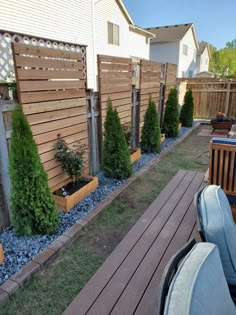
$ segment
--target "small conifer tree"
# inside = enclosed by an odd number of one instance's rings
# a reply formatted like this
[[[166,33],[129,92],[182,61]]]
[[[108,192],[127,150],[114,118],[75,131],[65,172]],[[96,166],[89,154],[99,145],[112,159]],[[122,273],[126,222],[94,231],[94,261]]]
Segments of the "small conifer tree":
[[[55,204],[48,185],[48,179],[40,160],[30,127],[26,119],[20,106],[12,113],[12,132],[10,156],[10,172],[12,187],[11,198],[12,216],[13,224],[18,235],[47,234],[53,233],[57,229],[58,223],[58,213],[55,207]]]
[[[164,116],[163,127],[162,126],[163,132],[164,132],[166,137],[177,137],[178,135],[179,114],[178,107],[178,103],[177,92],[176,88],[172,88],[169,93],[167,102],[166,103]]]
[[[108,99],[108,103],[106,117],[104,125],[105,130],[104,133],[104,140],[103,161],[103,165],[105,173],[108,177],[117,178],[117,179],[126,178],[130,176],[132,172],[132,166],[130,160],[130,153],[128,147],[117,111],[112,109],[112,103],[110,99]]]
[[[141,146],[142,152],[152,152],[159,153],[160,151],[160,141],[161,135],[159,121],[157,112],[156,107],[154,101],[153,101],[150,96],[149,100],[149,104],[144,117],[144,124],[142,129],[141,142]]]
[[[180,122],[181,122],[183,127],[192,127],[193,123],[194,101],[193,103],[192,89],[188,89],[185,94],[184,101],[184,103],[181,109],[180,116]]]

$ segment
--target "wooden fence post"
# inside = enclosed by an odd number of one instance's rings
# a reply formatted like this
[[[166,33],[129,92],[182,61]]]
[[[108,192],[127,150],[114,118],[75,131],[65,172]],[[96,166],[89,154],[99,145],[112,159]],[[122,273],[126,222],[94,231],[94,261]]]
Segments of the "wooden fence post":
[[[229,104],[230,96],[231,86],[231,82],[228,82],[227,85],[227,89],[225,103],[225,113],[226,117],[228,116]]]
[[[132,140],[132,146],[135,148],[139,147],[139,123],[140,125],[139,112],[140,105],[139,98],[139,90],[135,88],[133,88],[132,91],[132,131],[133,135]]]
[[[10,204],[11,184],[9,174],[8,172],[9,168],[9,162],[8,149],[7,145],[5,127],[4,129],[3,112],[7,111],[8,105],[6,105],[0,104],[0,165],[2,182],[4,197],[9,215],[11,216],[10,209]],[[4,220],[9,221],[9,217]]]

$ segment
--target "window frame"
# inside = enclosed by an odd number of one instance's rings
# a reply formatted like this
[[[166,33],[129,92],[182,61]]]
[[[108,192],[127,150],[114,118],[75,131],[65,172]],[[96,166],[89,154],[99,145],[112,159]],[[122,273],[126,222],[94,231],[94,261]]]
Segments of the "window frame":
[[[183,55],[188,56],[188,45],[184,44],[183,45]]]
[[[120,38],[119,31],[119,25],[116,24],[108,21],[107,27],[108,33],[108,44],[119,46],[120,44],[120,40],[119,36]]]

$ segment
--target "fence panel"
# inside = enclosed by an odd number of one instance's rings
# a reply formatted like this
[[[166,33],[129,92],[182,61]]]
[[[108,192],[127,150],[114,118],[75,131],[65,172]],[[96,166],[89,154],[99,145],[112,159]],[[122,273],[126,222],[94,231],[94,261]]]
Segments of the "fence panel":
[[[158,110],[159,101],[160,95],[160,87],[161,77],[162,63],[158,62],[142,60],[140,62],[140,129],[142,128],[144,120],[144,115],[146,110],[148,106],[149,97],[151,96],[153,100],[154,100],[157,107],[157,112]]]
[[[171,88],[175,87],[176,85],[176,81],[177,81],[176,77],[177,73],[177,66],[176,64],[166,63],[165,72],[165,91],[164,104],[165,104],[168,98],[169,93]]]
[[[88,146],[87,110],[85,85],[86,83],[83,72],[82,57],[80,52],[60,50],[56,49],[14,43],[12,46],[13,50],[19,101],[30,125],[35,141],[37,145],[39,154],[45,170],[47,172],[49,185],[52,191],[64,185],[69,179],[68,175],[62,171],[61,165],[54,158],[55,152],[54,147],[59,133],[72,148],[77,141]],[[88,166],[88,151],[85,157]]]
[[[112,101],[113,108],[116,108],[122,123],[131,123],[132,86],[132,59],[126,58],[115,57],[100,55],[98,55],[98,75],[99,81],[100,103],[101,125],[103,130],[106,113],[107,101],[109,97]]]
[[[194,79],[188,80],[187,84],[187,88],[191,88],[193,93],[194,103],[194,118],[201,118],[210,119],[215,118],[217,112],[224,112],[226,116],[236,119],[236,81],[223,80],[219,79],[209,79],[204,80]]]

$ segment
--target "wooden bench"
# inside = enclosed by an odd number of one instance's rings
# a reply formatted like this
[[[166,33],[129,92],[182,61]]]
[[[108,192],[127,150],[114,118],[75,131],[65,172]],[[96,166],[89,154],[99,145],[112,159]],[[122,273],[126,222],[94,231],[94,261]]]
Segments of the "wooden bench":
[[[172,179],[111,254],[65,311],[63,315],[82,315],[87,314],[92,315],[118,314],[116,315],[137,314],[142,315],[155,314],[158,306],[159,290],[159,286],[162,274],[167,263],[172,255],[184,245],[188,241],[190,237],[194,237],[200,240],[196,227],[196,210],[193,203],[193,199],[195,194],[203,184],[204,174],[199,172],[180,170]]]

